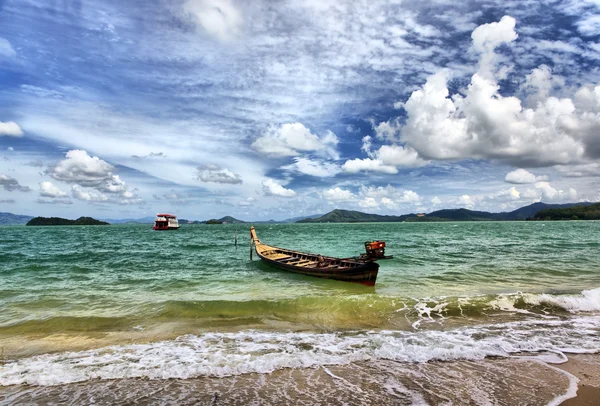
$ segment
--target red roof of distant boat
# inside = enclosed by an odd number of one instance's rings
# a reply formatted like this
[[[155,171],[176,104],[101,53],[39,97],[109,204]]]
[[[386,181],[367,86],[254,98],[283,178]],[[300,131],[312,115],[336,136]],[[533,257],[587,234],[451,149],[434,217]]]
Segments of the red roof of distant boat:
[[[176,216],[171,214],[163,214],[159,213],[158,215],[157,213],[157,217],[176,218]]]

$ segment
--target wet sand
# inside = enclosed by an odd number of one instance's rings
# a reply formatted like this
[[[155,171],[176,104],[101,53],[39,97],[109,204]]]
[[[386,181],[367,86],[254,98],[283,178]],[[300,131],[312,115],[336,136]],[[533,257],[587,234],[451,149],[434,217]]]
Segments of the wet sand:
[[[488,404],[541,406],[556,402],[571,388],[571,379],[559,370],[539,362],[515,359],[488,359],[480,361],[433,362],[420,364],[386,361],[362,362],[345,365],[335,365],[310,368],[284,369],[268,374],[253,373],[219,378],[212,377],[154,380],[143,379],[89,380],[84,382],[55,386],[39,386],[17,385],[0,388],[0,405],[62,403],[67,402],[102,405],[127,404],[154,405],[174,404],[181,405],[313,405],[318,404],[341,405],[437,405],[442,404],[465,405],[484,405]]]
[[[574,375],[579,379],[577,394],[575,398],[569,399],[560,404],[563,406],[595,406],[600,405],[600,354],[568,354],[569,360],[566,364],[557,365],[557,367]]]

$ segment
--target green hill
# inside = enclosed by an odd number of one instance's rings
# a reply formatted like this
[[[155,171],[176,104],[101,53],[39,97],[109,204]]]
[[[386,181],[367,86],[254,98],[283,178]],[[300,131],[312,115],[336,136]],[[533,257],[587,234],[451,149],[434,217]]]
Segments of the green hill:
[[[208,224],[242,224],[246,223],[246,222],[239,220],[231,216],[226,216],[219,219],[211,219],[206,221],[205,223]]]
[[[480,211],[474,211],[462,208],[460,209],[447,209],[436,211],[430,213],[425,217],[435,217],[447,220],[458,221],[487,221],[502,220],[501,214],[497,213],[484,212]]]
[[[336,209],[322,216],[315,218],[307,218],[297,221],[297,223],[345,223],[368,222],[401,222],[409,217],[414,216],[414,214],[395,216],[371,214],[354,211]]]
[[[591,205],[566,208],[554,208],[542,210],[536,213],[533,220],[600,220],[600,203],[591,204]]]
[[[534,216],[541,210],[558,208],[562,209],[574,207],[579,206],[588,206],[592,204],[588,202],[570,203],[566,204],[550,204],[539,202],[517,209],[511,212],[505,213],[500,213],[502,220],[523,220],[536,217]]]
[[[535,217],[538,212],[547,209],[552,209],[563,210],[571,208],[575,210],[587,209],[585,207],[598,206],[591,203],[584,202],[565,204],[548,204],[539,202],[518,209],[511,212],[494,213],[481,211],[475,211],[463,208],[457,209],[445,209],[432,212],[421,217],[418,217],[414,214],[408,214],[396,216],[371,214],[362,212],[336,209],[324,215],[314,218],[307,218],[297,221],[297,223],[345,223],[368,222],[425,222],[448,221],[505,221],[524,220]],[[583,219],[584,214],[576,214],[580,212],[569,212],[569,216],[578,216],[578,218]],[[586,219],[593,215],[594,209],[586,211]]]
[[[44,217],[36,217],[27,222],[26,226],[52,226],[75,225],[109,225],[109,223],[97,220],[90,217],[81,217],[75,220],[63,219],[65,218],[52,217],[48,218]]]

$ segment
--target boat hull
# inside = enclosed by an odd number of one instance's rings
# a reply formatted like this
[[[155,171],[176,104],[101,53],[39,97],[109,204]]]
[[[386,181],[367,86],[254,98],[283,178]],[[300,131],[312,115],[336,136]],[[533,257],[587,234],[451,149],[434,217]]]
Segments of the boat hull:
[[[379,266],[376,262],[369,260],[362,260],[359,258],[343,258],[326,257],[321,255],[306,253],[290,250],[268,245],[261,242],[256,235],[254,228],[252,226],[251,231],[251,239],[253,243],[257,254],[263,261],[281,269],[287,271],[315,277],[357,283],[369,286],[374,286],[377,278]]]
[[[257,253],[261,260],[274,266],[282,270],[314,277],[329,279],[362,284],[368,286],[375,286],[379,268],[379,264],[372,262],[367,262],[356,267],[347,269],[342,269],[338,271],[333,271],[327,268],[311,268],[309,269],[286,264],[264,257]]]

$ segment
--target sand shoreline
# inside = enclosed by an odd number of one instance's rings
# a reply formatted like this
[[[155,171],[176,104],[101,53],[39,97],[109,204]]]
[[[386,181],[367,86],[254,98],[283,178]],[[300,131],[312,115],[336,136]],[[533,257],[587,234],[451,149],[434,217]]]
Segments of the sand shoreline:
[[[577,397],[566,400],[559,405],[564,406],[587,406],[598,405],[600,402],[600,354],[568,354],[568,360],[565,364],[554,365],[560,369],[570,373],[579,379]]]

